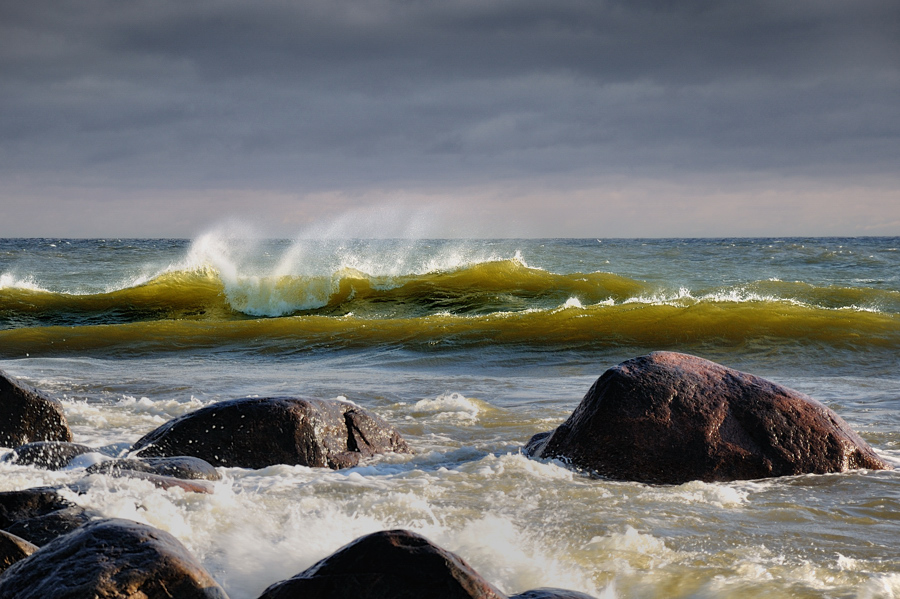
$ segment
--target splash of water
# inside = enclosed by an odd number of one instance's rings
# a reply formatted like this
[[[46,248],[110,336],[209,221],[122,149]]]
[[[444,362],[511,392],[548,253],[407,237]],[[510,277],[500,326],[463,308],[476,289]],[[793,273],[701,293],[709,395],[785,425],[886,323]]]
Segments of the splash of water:
[[[402,276],[451,271],[475,264],[502,259],[462,240],[435,240],[426,238],[435,217],[431,211],[403,211],[393,208],[350,212],[328,223],[317,224],[300,232],[291,240],[274,240],[249,225],[232,221],[224,223],[199,236],[192,242],[185,258],[169,270],[190,271],[216,277],[221,281],[228,303],[238,311],[255,316],[280,316],[324,306],[339,289],[342,280],[348,277],[367,278],[374,288],[387,289],[395,287]],[[513,259],[524,263],[519,253]]]

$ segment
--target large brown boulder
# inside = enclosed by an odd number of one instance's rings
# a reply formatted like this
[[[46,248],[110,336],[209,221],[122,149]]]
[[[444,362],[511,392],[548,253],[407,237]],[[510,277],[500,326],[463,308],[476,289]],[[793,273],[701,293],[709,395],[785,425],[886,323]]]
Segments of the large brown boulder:
[[[266,589],[259,599],[383,599],[506,599],[504,595],[486,581],[460,557],[435,545],[420,535],[403,530],[381,531],[362,537],[292,578],[275,584]]]
[[[30,556],[14,564],[0,576],[0,599],[44,599],[52,597],[64,597],[68,599],[172,599],[227,599],[225,592],[177,539],[165,532],[143,524],[119,519],[96,520],[67,535],[58,538]]]
[[[13,448],[36,441],[72,441],[72,436],[60,402],[46,394],[5,374],[0,371],[0,447]]]
[[[691,480],[724,481],[813,473],[841,472],[853,469],[892,469],[836,413],[810,397],[761,378],[726,367],[698,357],[672,352],[656,352],[626,361],[608,370],[598,379],[569,418],[553,432],[536,435],[526,446],[526,454],[544,458],[560,458],[576,467],[615,479],[678,485]]]
[[[39,487],[24,490],[0,492],[0,529],[5,530],[38,546],[42,546],[59,536],[69,533],[89,521],[92,515],[83,508],[63,498],[55,489],[48,487]]]
[[[161,426],[136,442],[132,448],[140,457],[196,456],[216,466],[262,468],[276,464],[301,465],[336,469],[354,466],[363,458],[379,453],[408,451],[408,446],[397,431],[380,418],[348,402],[329,400],[280,397],[276,398],[245,398],[219,402],[175,419]]]

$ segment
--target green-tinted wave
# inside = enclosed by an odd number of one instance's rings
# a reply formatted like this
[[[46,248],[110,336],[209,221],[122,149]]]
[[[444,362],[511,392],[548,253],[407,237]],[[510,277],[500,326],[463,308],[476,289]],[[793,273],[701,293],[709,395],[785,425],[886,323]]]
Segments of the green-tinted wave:
[[[682,307],[705,306],[706,312],[730,304],[758,304],[761,312],[776,311],[782,303],[815,310],[821,309],[896,314],[900,313],[900,292],[860,287],[818,287],[806,283],[769,280],[709,289],[667,289],[642,281],[604,272],[557,274],[529,267],[516,260],[477,263],[453,271],[397,276],[374,276],[346,268],[326,276],[224,276],[212,271],[167,272],[144,283],[109,292],[90,294],[59,293],[28,287],[0,287],[0,329],[33,327],[111,325],[168,320],[227,322],[263,317],[308,316],[342,317],[349,315],[365,320],[406,320],[447,315],[482,316],[531,311],[548,312],[565,305],[589,307],[641,305]]]
[[[117,355],[167,351],[218,350],[295,352],[300,351],[398,347],[411,350],[454,349],[495,346],[510,349],[564,349],[622,346],[669,347],[692,345],[735,345],[766,340],[777,343],[854,348],[900,348],[900,315],[847,309],[841,310],[805,306],[789,302],[720,302],[702,301],[686,305],[631,303],[472,315],[440,313],[414,317],[386,318],[310,315],[275,318],[222,321],[184,320],[163,320],[110,325],[32,327],[0,331],[0,355],[4,358],[45,355],[113,352]]]
[[[477,264],[454,271],[394,277],[372,276],[350,269],[344,269],[329,276],[224,277],[208,272],[184,272],[166,273],[146,283],[111,292],[85,295],[53,292],[30,288],[0,288],[0,328],[14,328],[26,326],[112,324],[165,319],[228,320],[262,316],[273,317],[292,315],[343,315],[351,313],[367,317],[406,318],[444,312],[458,314],[476,314],[556,307],[572,296],[585,303],[624,299],[640,292],[645,288],[640,282],[608,273],[558,275],[524,266],[516,261],[500,261]]]
[[[215,277],[194,273],[166,273],[146,283],[110,292],[91,294],[62,293],[32,288],[0,288],[0,327],[4,328],[41,325],[77,325],[130,322],[148,320],[198,318],[225,318],[232,312],[223,296],[221,282]]]

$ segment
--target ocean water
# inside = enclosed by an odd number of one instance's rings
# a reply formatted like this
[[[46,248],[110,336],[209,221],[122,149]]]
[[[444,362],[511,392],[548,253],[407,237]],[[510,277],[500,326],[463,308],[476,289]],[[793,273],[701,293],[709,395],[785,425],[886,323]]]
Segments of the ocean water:
[[[461,556],[507,594],[543,586],[565,587],[601,597],[900,597],[900,471],[861,472],[726,483],[659,486],[604,480],[520,455],[521,446],[535,433],[552,429],[567,417],[605,368],[656,349],[692,353],[803,391],[834,409],[886,459],[900,466],[900,238],[408,240],[320,239],[272,240],[217,230],[190,240],[0,239],[0,369],[60,398],[78,443],[122,448],[169,419],[221,400],[245,396],[292,395],[348,399],[381,415],[399,429],[416,453],[382,456],[342,472],[283,465],[260,470],[226,469],[209,496],[155,488],[145,481],[90,475],[86,493],[68,498],[110,517],[131,518],[169,531],[191,550],[234,599],[255,599],[268,585],[292,576],[361,535],[388,528],[413,529]],[[1,463],[0,491],[86,480],[83,466],[55,472]]]

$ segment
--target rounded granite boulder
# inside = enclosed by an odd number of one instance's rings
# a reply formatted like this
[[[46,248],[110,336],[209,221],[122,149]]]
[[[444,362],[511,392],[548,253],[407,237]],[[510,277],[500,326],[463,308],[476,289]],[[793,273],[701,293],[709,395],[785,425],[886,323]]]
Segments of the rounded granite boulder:
[[[747,374],[695,356],[671,352],[656,352],[620,363],[600,376],[570,417],[553,432],[537,434],[526,444],[525,453],[538,458],[558,458],[576,467],[613,479],[677,485],[691,480],[726,481],[814,473],[841,472],[854,469],[893,469],[834,412],[813,398],[751,374]]]
[[[177,539],[168,533],[140,523],[118,519],[95,520],[66,535],[58,538],[10,567],[0,577],[0,599],[45,599],[55,597],[71,599],[136,599],[227,599],[225,592]]]
[[[404,530],[392,530],[374,533],[360,538],[290,579],[271,585],[258,599],[291,599],[303,597],[309,599],[506,599],[504,595],[485,580],[460,557],[432,543],[420,535]]]
[[[219,402],[170,421],[141,438],[133,446],[133,455],[140,457],[195,456],[215,466],[254,468],[262,468],[277,464],[301,465],[336,469],[355,466],[362,459],[380,453],[409,451],[408,446],[396,430],[379,417],[349,402],[331,400],[279,397],[275,398],[244,398]]]

